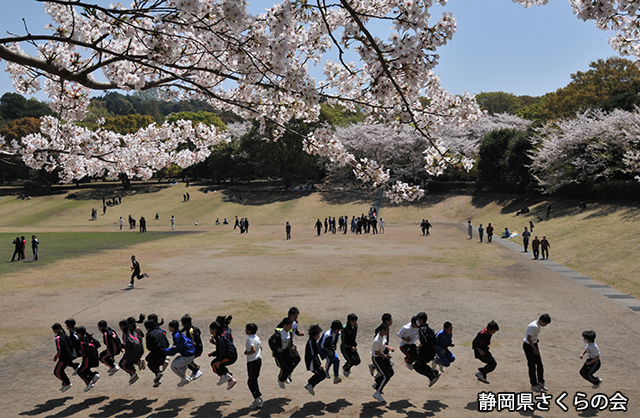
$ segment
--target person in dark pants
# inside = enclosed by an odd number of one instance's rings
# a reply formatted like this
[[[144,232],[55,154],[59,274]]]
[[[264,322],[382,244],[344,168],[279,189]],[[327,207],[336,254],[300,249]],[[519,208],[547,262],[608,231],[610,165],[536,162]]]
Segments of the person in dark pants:
[[[270,345],[273,352],[276,363],[280,370],[278,377],[278,384],[281,389],[285,389],[285,384],[290,382],[290,376],[300,361],[300,357],[297,353],[297,349],[293,342],[292,319],[288,317],[281,321],[282,328],[276,328],[275,336],[278,336],[273,342],[273,346],[270,338]]]
[[[308,332],[309,338],[305,350],[305,362],[307,369],[313,373],[304,387],[311,395],[315,396],[314,387],[324,380],[327,376],[321,362],[319,351],[318,341],[322,332],[321,326],[314,324],[309,328]]]
[[[392,352],[395,351],[387,345],[389,330],[389,325],[384,323],[379,326],[379,332],[374,339],[371,351],[372,361],[378,373],[377,377],[375,379],[374,388],[376,391],[373,396],[377,400],[381,402],[386,402],[382,396],[384,388],[394,374],[393,368],[390,361],[391,359],[391,354],[384,354],[388,350]]]
[[[487,237],[487,243],[491,243],[492,241],[493,234],[494,230],[494,228],[491,223],[489,223],[486,229]]]
[[[39,241],[34,234],[33,236],[32,234],[32,242],[31,240],[33,256],[33,261],[38,261],[38,251]]]
[[[317,230],[317,235],[320,236],[322,231],[322,224],[320,220],[318,218],[317,221],[315,225],[315,227]]]
[[[287,220],[285,229],[286,231],[286,239],[289,240],[291,239],[291,226]]]
[[[181,324],[183,328],[181,331],[184,335],[194,343],[195,349],[194,357],[194,361],[190,363],[187,367],[192,372],[191,379],[196,380],[202,376],[202,372],[199,367],[195,362],[195,358],[200,357],[203,351],[203,346],[200,329],[192,324],[192,318],[188,315],[184,315],[181,319]]]
[[[64,392],[72,386],[68,377],[64,370],[68,367],[73,367],[72,358],[72,350],[71,343],[60,323],[54,323],[51,328],[56,337],[56,346],[57,352],[52,361],[57,361],[54,371],[54,375],[63,383],[59,391]]]
[[[136,278],[139,280],[146,277],[149,277],[147,273],[141,274],[140,265],[138,261],[136,260],[135,255],[131,255],[132,266],[131,268],[132,272],[131,279],[130,283],[128,287],[133,288],[134,286],[134,279]]]
[[[548,259],[549,257],[549,253],[548,249],[550,248],[550,244],[545,235],[543,238],[540,242],[540,243],[542,250],[542,259]]]
[[[535,236],[531,244],[532,244],[532,248],[534,259],[537,260],[539,256],[540,241],[538,238],[538,236]]]
[[[349,377],[351,368],[360,364],[361,360],[357,348],[357,344],[356,340],[358,328],[357,322],[358,318],[356,314],[352,313],[347,316],[347,321],[343,327],[341,334],[341,339],[340,350],[344,357],[345,361],[343,368],[343,373],[345,377]]]
[[[474,351],[474,357],[487,365],[479,369],[475,376],[481,381],[488,384],[487,375],[497,368],[497,363],[491,353],[489,347],[492,335],[499,331],[499,326],[495,321],[491,321],[484,330],[478,333],[472,343],[472,347]]]
[[[597,389],[602,382],[602,379],[592,375],[601,368],[600,351],[595,341],[596,335],[595,331],[591,330],[589,331],[584,331],[582,334],[585,344],[585,348],[578,358],[582,359],[586,353],[587,355],[587,359],[581,369],[580,374],[584,379],[592,383],[594,389]]]
[[[115,331],[109,327],[107,321],[102,320],[98,322],[98,328],[102,334],[105,348],[100,354],[100,361],[109,368],[108,374],[111,376],[121,369],[115,363],[115,356],[121,354],[122,344],[120,339]]]
[[[145,358],[148,368],[155,375],[153,387],[158,387],[161,383],[165,361],[167,357],[166,350],[170,345],[166,336],[166,332],[159,328],[158,324],[155,320],[149,319],[144,324],[146,331],[147,329],[146,342],[146,346],[149,353]]]
[[[536,320],[529,324],[524,338],[523,347],[527,361],[528,370],[530,383],[531,383],[531,390],[535,392],[541,392],[548,389],[545,385],[544,374],[544,370],[538,346],[540,329],[551,323],[551,317],[547,314],[543,314]]]
[[[247,357],[248,386],[254,398],[253,402],[250,406],[251,409],[260,409],[263,405],[263,400],[262,400],[258,382],[262,363],[261,358],[261,343],[260,339],[256,334],[259,327],[253,323],[248,323],[245,328],[245,332],[248,337],[245,344],[245,349],[244,353]]]
[[[91,368],[98,367],[99,363],[99,355],[97,349],[99,348],[99,344],[91,335],[87,333],[85,327],[81,326],[76,330],[80,343],[80,347],[82,358],[82,363],[78,371],[78,375],[87,385],[83,391],[86,392],[93,388],[100,376],[97,372],[92,371]]]
[[[15,247],[13,255],[11,261],[12,262],[14,261],[16,256],[18,261],[20,260],[20,257],[22,242],[20,239],[20,237],[16,237],[13,241],[12,243],[13,243]]]
[[[523,242],[524,252],[528,252],[529,241],[531,234],[528,230],[528,229],[526,226],[522,234]]]

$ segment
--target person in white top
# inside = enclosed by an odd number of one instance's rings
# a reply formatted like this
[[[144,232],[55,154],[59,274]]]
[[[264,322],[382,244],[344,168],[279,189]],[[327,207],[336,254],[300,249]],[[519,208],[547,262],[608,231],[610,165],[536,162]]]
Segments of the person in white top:
[[[547,326],[551,321],[549,314],[542,314],[538,320],[536,320],[529,324],[524,338],[523,347],[527,361],[531,390],[535,392],[541,392],[548,389],[545,385],[543,364],[542,363],[538,345],[539,339],[539,335],[541,328]]]
[[[589,331],[584,331],[582,334],[585,344],[585,348],[578,358],[582,359],[586,353],[587,355],[587,359],[581,369],[580,374],[584,379],[592,383],[594,389],[597,389],[602,382],[602,379],[593,376],[596,371],[598,371],[601,366],[600,356],[601,354],[599,349],[595,341],[596,335],[595,331],[591,330]]]
[[[248,323],[245,328],[246,335],[248,335],[245,345],[245,354],[247,358],[248,386],[254,398],[253,402],[250,406],[251,410],[263,407],[263,401],[261,398],[261,393],[259,388],[258,379],[260,372],[262,362],[261,359],[261,343],[260,339],[256,334],[258,328],[256,324],[252,323]]]
[[[407,367],[411,370],[413,369],[413,364],[417,358],[417,346],[416,344],[419,338],[419,328],[420,326],[418,316],[413,316],[410,323],[408,323],[399,330],[397,334],[400,339],[399,348],[406,355],[404,360]]]
[[[371,351],[372,360],[378,372],[378,374],[375,379],[374,388],[376,391],[373,396],[377,400],[381,402],[386,402],[382,396],[383,390],[385,386],[394,374],[393,368],[390,361],[391,359],[391,354],[385,354],[385,349],[393,352],[394,350],[387,346],[389,330],[389,327],[385,322],[379,326],[379,332],[374,339]]]

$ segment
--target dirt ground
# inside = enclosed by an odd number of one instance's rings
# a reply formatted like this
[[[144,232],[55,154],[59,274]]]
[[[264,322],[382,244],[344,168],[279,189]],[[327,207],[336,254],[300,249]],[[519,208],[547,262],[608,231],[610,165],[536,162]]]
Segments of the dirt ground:
[[[0,296],[1,331],[0,340],[6,351],[0,359],[0,416],[69,417],[305,417],[318,416],[363,417],[479,417],[478,393],[518,393],[530,391],[522,343],[527,325],[542,313],[549,312],[553,322],[542,330],[540,344],[549,394],[553,395],[548,412],[511,412],[515,415],[538,416],[637,416],[640,412],[639,315],[496,244],[482,244],[466,239],[462,224],[436,224],[430,237],[423,237],[416,225],[388,225],[384,235],[324,235],[316,238],[313,229],[293,228],[291,241],[284,240],[284,227],[252,226],[249,235],[208,231],[145,244],[131,249],[105,252],[55,263],[44,275],[2,276],[4,284],[16,282],[23,286],[10,286]],[[97,332],[97,322],[105,318],[114,329],[120,319],[141,313],[156,313],[167,322],[189,312],[204,333],[216,315],[231,314],[235,340],[240,352],[245,343],[244,324],[257,322],[264,347],[260,384],[265,402],[262,411],[248,410],[252,399],[246,385],[246,368],[243,355],[231,369],[239,383],[230,391],[218,385],[205,357],[197,359],[206,375],[183,388],[176,387],[179,378],[168,371],[159,389],[152,388],[153,375],[147,370],[140,372],[141,379],[131,387],[124,371],[109,378],[103,365],[97,368],[102,377],[91,392],[83,393],[84,383],[77,377],[72,377],[73,388],[62,395],[58,390],[61,383],[52,375],[55,350],[50,324],[73,317],[91,332]],[[270,333],[292,305],[301,309],[300,325],[303,330],[316,321],[326,330],[333,319],[345,320],[352,311],[359,316],[358,344],[363,364],[353,369],[352,376],[336,386],[328,379],[316,387],[316,397],[309,395],[303,387],[310,375],[301,364],[293,374],[293,382],[281,391],[276,382],[277,370],[266,343]],[[393,313],[391,347],[398,347],[397,330],[419,311],[427,311],[431,327],[438,331],[445,320],[454,323],[455,361],[435,385],[429,389],[427,379],[405,368],[397,349],[395,375],[385,390],[386,405],[373,399],[372,379],[367,368],[373,332],[383,312]],[[481,363],[473,358],[471,339],[493,318],[501,328],[492,340],[492,351],[499,365],[486,385],[473,377]],[[581,331],[594,328],[602,354],[601,387],[596,391],[577,374],[583,362],[577,358],[583,348]],[[596,392],[611,397],[618,391],[628,399],[628,413],[589,409],[578,413],[572,404],[575,394],[582,392],[588,401]],[[135,253],[150,278],[137,282],[134,290],[127,290],[130,253]],[[554,402],[563,392],[569,411],[565,413]],[[307,337],[297,337],[297,344],[302,351]]]

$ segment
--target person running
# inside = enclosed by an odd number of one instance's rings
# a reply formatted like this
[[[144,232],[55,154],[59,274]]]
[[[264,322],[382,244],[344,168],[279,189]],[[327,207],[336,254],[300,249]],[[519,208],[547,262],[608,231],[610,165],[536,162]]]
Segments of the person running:
[[[340,348],[345,360],[345,364],[343,367],[343,373],[345,377],[349,377],[352,367],[359,365],[361,361],[357,348],[357,344],[356,340],[358,328],[358,323],[357,325],[358,318],[356,314],[352,313],[347,316],[347,321],[344,325],[341,334],[341,341]]]
[[[136,259],[135,255],[131,256],[132,265],[131,269],[132,271],[130,283],[128,287],[133,289],[134,285],[134,279],[136,278],[139,280],[146,277],[149,277],[147,273],[141,274],[141,268],[139,263]]]
[[[172,320],[169,324],[169,330],[173,339],[173,345],[170,347],[165,349],[166,356],[172,356],[178,354],[171,364],[172,371],[181,378],[180,382],[176,385],[180,388],[191,382],[191,378],[185,374],[189,364],[195,359],[195,347],[192,341],[182,334],[179,329],[179,324],[177,320]]]
[[[262,408],[263,404],[259,387],[258,380],[260,373],[262,363],[261,356],[261,343],[260,339],[256,334],[259,327],[253,323],[248,323],[245,328],[245,332],[248,337],[245,344],[245,349],[244,353],[247,357],[248,386],[254,399],[253,403],[250,405],[250,409],[257,409]]]
[[[314,324],[309,328],[308,332],[309,338],[305,348],[305,362],[307,369],[313,373],[304,387],[312,396],[316,396],[314,390],[315,386],[328,377],[322,365],[322,362],[320,358],[320,349],[318,345],[318,341],[322,332],[320,325]]]
[[[395,351],[387,345],[389,332],[389,325],[383,323],[378,327],[379,331],[373,342],[371,351],[372,361],[378,373],[373,386],[375,390],[373,397],[380,402],[386,402],[384,398],[382,397],[384,388],[394,374],[393,368],[390,361],[391,361],[392,356],[386,353]]]
[[[229,316],[225,317],[218,317],[216,321],[212,322],[210,325],[211,340],[209,341],[216,346],[216,351],[209,353],[209,357],[215,357],[211,362],[211,366],[214,373],[220,377],[216,385],[221,385],[227,382],[227,390],[231,389],[236,385],[237,381],[233,378],[232,374],[227,367],[233,364],[237,361],[237,351],[233,341],[232,334],[228,327],[232,317]]]
[[[491,338],[499,329],[498,325],[495,321],[491,321],[482,331],[478,333],[472,343],[472,347],[474,351],[474,356],[482,362],[486,364],[486,366],[479,368],[476,374],[477,379],[484,383],[488,384],[487,375],[496,368],[497,364],[489,349]]]
[[[330,329],[323,334],[318,343],[319,349],[319,354],[321,359],[326,361],[326,371],[327,377],[330,377],[330,367],[333,366],[334,376],[334,384],[339,384],[342,380],[339,376],[339,359],[337,353],[337,347],[343,325],[340,320],[333,320]]]
[[[199,367],[195,362],[195,358],[200,357],[204,349],[202,341],[200,329],[192,324],[192,318],[188,314],[181,317],[181,323],[183,328],[181,332],[194,343],[195,349],[194,357],[194,361],[188,365],[189,370],[192,372],[191,377],[192,380],[196,380],[202,376],[202,372]]]
[[[56,355],[52,358],[56,363],[54,370],[54,375],[63,383],[59,391],[64,392],[71,388],[72,385],[65,371],[66,367],[73,367],[71,342],[69,338],[62,327],[60,323],[54,323],[51,328],[56,337],[55,336],[56,348]]]
[[[526,356],[531,390],[535,392],[541,392],[549,389],[545,386],[544,373],[544,369],[539,350],[539,334],[542,328],[551,323],[551,319],[549,314],[543,314],[536,320],[530,323],[527,328],[523,344],[523,349]]]
[[[147,332],[146,339],[146,346],[149,353],[145,358],[148,368],[154,375],[154,382],[153,387],[157,387],[160,386],[163,373],[166,367],[166,359],[167,357],[166,350],[169,346],[169,344],[165,331],[160,328],[156,320],[149,319],[143,323]]]
[[[285,390],[285,383],[291,383],[291,374],[300,362],[300,357],[297,352],[297,348],[293,343],[292,319],[288,317],[281,321],[281,327],[276,328],[274,333],[269,340],[269,345],[272,351],[276,364],[280,370],[277,380],[280,388]]]
[[[131,327],[126,320],[120,320],[119,325],[122,332],[122,350],[124,354],[119,363],[120,368],[126,372],[130,376],[129,381],[130,385],[134,384],[139,378],[135,368],[135,365],[139,363],[142,357],[143,351],[142,342],[134,327]]]
[[[98,348],[100,347],[100,343],[93,338],[92,335],[87,333],[85,327],[81,326],[76,329],[76,330],[80,343],[80,347],[82,358],[82,363],[78,372],[79,376],[87,386],[85,387],[84,392],[91,390],[95,385],[100,376],[97,372],[92,371],[91,368],[98,367],[99,361]]]
[[[115,356],[119,355],[123,348],[122,343],[116,332],[108,326],[108,321],[102,320],[98,322],[98,328],[102,334],[105,350],[100,353],[100,361],[109,368],[108,375],[112,376],[121,369],[115,363]]]

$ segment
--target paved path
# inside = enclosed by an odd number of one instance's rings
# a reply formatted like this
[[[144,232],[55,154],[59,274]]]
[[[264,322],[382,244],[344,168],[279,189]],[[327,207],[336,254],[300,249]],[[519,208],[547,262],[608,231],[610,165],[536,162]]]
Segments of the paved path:
[[[535,260],[547,268],[574,281],[611,300],[636,312],[640,312],[640,301],[632,296],[624,294],[607,285],[599,283],[593,279],[563,265],[555,262],[549,259],[544,260]],[[495,235],[493,241],[519,253],[524,257],[531,259],[531,252],[523,253],[523,247],[508,239],[502,239]],[[519,235],[515,240],[522,239]]]

